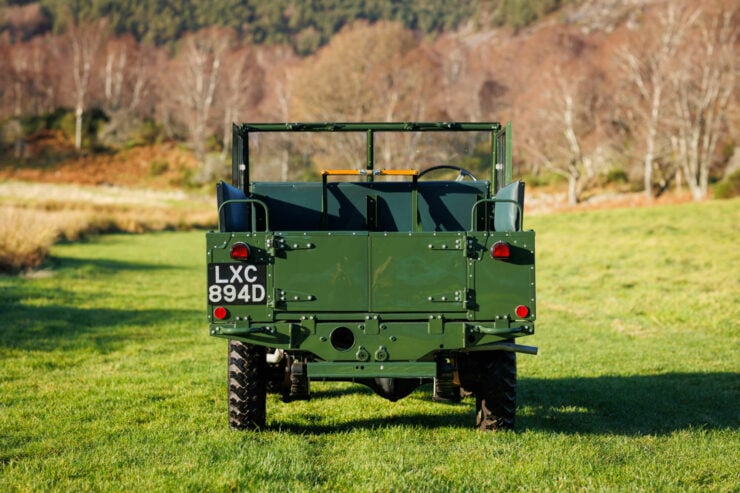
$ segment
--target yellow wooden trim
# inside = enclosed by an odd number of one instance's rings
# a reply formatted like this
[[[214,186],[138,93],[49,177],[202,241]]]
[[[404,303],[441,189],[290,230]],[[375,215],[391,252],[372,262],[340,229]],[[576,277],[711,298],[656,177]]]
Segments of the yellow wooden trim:
[[[408,169],[388,169],[386,170],[379,170],[375,173],[379,175],[396,176],[416,176],[420,173],[418,170]]]
[[[341,175],[350,176],[367,175],[369,170],[343,169],[325,169],[320,171],[322,176],[337,176]],[[418,170],[408,169],[387,169],[385,170],[376,170],[372,171],[372,175],[385,176],[418,176],[419,172]]]

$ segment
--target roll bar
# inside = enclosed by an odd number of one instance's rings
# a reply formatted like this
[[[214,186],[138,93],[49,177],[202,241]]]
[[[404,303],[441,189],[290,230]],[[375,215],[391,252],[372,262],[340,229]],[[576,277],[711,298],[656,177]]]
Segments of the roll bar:
[[[491,175],[492,193],[494,194],[501,188],[512,181],[511,142],[511,124],[503,125],[497,122],[400,122],[396,123],[380,122],[314,122],[312,123],[246,123],[233,125],[232,174],[232,183],[247,195],[250,193],[249,134],[257,132],[364,132],[366,136],[366,168],[364,175],[368,182],[372,182],[377,173],[374,172],[374,133],[379,132],[468,132],[472,131],[483,132],[490,132],[492,165]],[[386,170],[379,174],[396,174],[390,170]]]

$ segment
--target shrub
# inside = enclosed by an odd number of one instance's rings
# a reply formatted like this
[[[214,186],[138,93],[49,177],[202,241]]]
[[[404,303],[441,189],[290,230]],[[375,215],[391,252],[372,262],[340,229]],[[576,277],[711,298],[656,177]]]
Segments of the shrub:
[[[618,184],[624,184],[629,182],[629,177],[625,170],[621,168],[611,168],[606,174],[605,179],[607,184],[615,183]]]
[[[58,217],[52,217],[38,213],[40,212],[11,207],[0,208],[0,272],[13,273],[37,267],[44,259],[48,253],[49,249],[59,236],[60,231]]]
[[[66,108],[57,108],[54,111],[37,115],[27,115],[20,117],[21,124],[23,125],[23,132],[26,137],[45,130],[60,130],[62,127],[62,122],[65,117],[72,112]]]
[[[525,174],[522,178],[527,184],[528,186],[535,187],[539,187],[556,186],[567,182],[567,179],[561,174],[548,171],[541,171],[536,174]]]
[[[138,145],[152,145],[161,142],[164,136],[164,132],[163,125],[152,119],[144,119],[133,132],[133,141]]]
[[[49,202],[32,206],[7,204],[0,207],[0,272],[13,274],[33,269],[41,265],[53,244],[60,239],[77,241],[91,234],[116,232],[139,233],[172,229],[186,229],[194,227],[211,228],[216,224],[215,214],[211,211],[195,211],[184,209],[153,207],[139,207],[90,204],[75,202]]]
[[[163,159],[155,159],[150,162],[150,171],[149,169],[150,176],[154,177],[159,176],[165,173],[169,168],[169,164],[167,160]]]
[[[718,199],[726,199],[740,196],[740,170],[736,170],[725,178],[715,186],[714,193],[714,197]]]
[[[110,119],[104,111],[99,108],[93,108],[83,113],[82,122],[82,130],[83,146],[90,149],[97,149],[101,146],[98,141],[98,133]],[[55,125],[59,127],[63,134],[70,142],[74,142],[76,129],[76,117],[74,112],[70,111],[63,114]]]

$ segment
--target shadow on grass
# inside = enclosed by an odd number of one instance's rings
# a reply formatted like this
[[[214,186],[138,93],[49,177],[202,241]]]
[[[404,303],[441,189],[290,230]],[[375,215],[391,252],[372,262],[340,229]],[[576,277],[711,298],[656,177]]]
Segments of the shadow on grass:
[[[382,418],[370,416],[366,419],[345,421],[336,424],[314,423],[309,424],[297,423],[269,423],[266,429],[271,431],[286,432],[301,435],[322,435],[344,433],[351,431],[387,429],[400,426],[430,429],[443,428],[457,428],[464,429],[473,427],[474,421],[474,416],[467,412],[466,406],[460,406],[461,414],[431,414],[413,413],[396,416],[392,418]]]
[[[567,434],[664,435],[683,430],[738,429],[740,425],[740,375],[735,373],[671,373],[658,375],[552,379],[522,379],[519,386],[519,413],[517,417],[517,431],[543,431]],[[299,434],[322,434],[341,433],[354,430],[369,430],[399,426],[411,426],[431,429],[440,428],[472,429],[474,425],[474,398],[469,398],[457,405],[439,403],[439,413],[400,412],[392,419],[371,416],[327,425],[324,419],[315,423],[272,423],[268,429]],[[321,391],[316,397],[341,399],[342,395],[372,393],[360,387],[351,387],[343,390]],[[430,391],[423,391],[427,397],[431,397]],[[335,405],[342,405],[339,399]]]
[[[521,430],[548,430],[563,433],[587,433],[637,435],[650,434],[665,434],[688,429],[736,429],[740,427],[740,374],[736,373],[671,373],[654,375],[610,376],[587,378],[545,379],[523,379],[520,388],[520,404],[522,415],[518,422]]]
[[[314,399],[325,399],[340,398],[344,396],[355,395],[374,395],[374,392],[367,386],[357,383],[352,383],[351,385],[338,387],[336,386],[323,388],[317,390],[311,389],[311,397]]]
[[[64,258],[52,257],[46,260],[45,266],[54,269],[54,276],[63,280],[69,278],[68,289],[60,289],[57,282],[50,287],[42,279],[36,282],[18,277],[8,277],[9,281],[0,287],[0,348],[9,348],[40,351],[65,350],[92,350],[104,353],[120,348],[123,343],[147,336],[153,327],[160,327],[176,319],[191,318],[195,320],[204,319],[202,312],[193,310],[137,309],[134,299],[124,309],[96,307],[97,299],[106,295],[98,292],[82,294],[73,288],[77,285],[91,281],[100,283],[109,278],[111,283],[116,282],[115,274],[122,271],[151,271],[175,269],[173,265],[121,261],[112,259]]]
[[[122,271],[140,271],[167,270],[176,268],[175,266],[164,264],[152,264],[140,262],[128,262],[110,259],[66,258],[49,257],[45,262],[44,266],[53,268],[61,273],[70,272],[83,273],[87,272],[99,275],[107,275]]]
[[[27,350],[43,351],[62,350],[68,351],[89,350],[106,353],[120,348],[122,344],[144,337],[151,332],[151,327],[157,327],[172,321],[173,315],[179,318],[190,315],[195,321],[200,313],[195,311],[190,314],[179,311],[175,314],[169,310],[126,310],[95,308],[86,309],[60,305],[35,307],[27,306],[14,306],[4,315],[0,325],[0,347]],[[0,305],[0,309],[4,309],[8,305]]]
[[[164,309],[148,310],[137,309],[134,305],[129,309],[118,309],[91,307],[80,307],[81,302],[94,304],[94,300],[86,298],[82,300],[77,292],[55,288],[47,297],[37,288],[22,284],[17,284],[0,290],[0,348],[42,351],[63,350],[67,351],[90,350],[105,353],[118,349],[123,343],[147,336],[153,327],[159,327],[177,319],[202,317],[202,313],[196,310],[183,312]]]

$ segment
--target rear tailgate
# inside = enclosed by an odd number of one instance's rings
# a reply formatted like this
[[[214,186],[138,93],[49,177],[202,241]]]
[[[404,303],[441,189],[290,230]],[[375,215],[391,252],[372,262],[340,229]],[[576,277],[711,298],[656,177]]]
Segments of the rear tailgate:
[[[356,232],[323,232],[304,234],[285,234],[275,239],[280,246],[274,260],[274,279],[276,311],[297,312],[353,312],[368,313],[395,312],[416,313],[465,311],[464,299],[466,288],[466,260],[464,250],[465,236],[461,233],[378,233]]]

